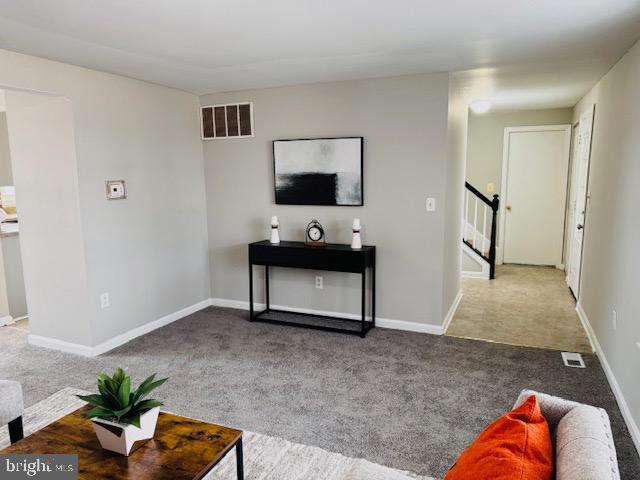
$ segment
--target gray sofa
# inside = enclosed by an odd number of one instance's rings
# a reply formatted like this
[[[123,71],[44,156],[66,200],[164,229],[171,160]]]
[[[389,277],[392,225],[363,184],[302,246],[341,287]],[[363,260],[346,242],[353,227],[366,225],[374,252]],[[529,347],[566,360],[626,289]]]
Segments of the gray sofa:
[[[542,412],[549,425],[553,442],[556,461],[556,480],[620,480],[616,452],[608,415],[604,409],[566,400],[561,398],[529,390],[522,390],[514,406],[519,406],[531,395],[536,395]]]
[[[8,425],[10,441],[13,443],[23,438],[23,433],[22,416],[24,408],[22,391],[20,383],[14,381],[0,380],[0,426]]]

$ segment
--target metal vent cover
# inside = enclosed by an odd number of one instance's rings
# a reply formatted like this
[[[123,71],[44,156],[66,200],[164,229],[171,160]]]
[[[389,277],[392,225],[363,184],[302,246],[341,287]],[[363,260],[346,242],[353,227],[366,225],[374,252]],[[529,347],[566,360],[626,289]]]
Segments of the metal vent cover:
[[[586,368],[584,361],[581,354],[573,352],[562,352],[561,354],[563,361],[564,365],[568,367],[579,368]]]

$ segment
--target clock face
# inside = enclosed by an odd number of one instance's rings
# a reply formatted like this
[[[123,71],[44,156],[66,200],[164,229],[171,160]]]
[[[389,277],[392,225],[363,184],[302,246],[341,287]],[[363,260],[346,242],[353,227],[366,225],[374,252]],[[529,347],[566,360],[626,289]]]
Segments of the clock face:
[[[310,239],[314,241],[319,241],[322,237],[323,233],[321,229],[317,226],[313,226],[309,229],[308,234]]]

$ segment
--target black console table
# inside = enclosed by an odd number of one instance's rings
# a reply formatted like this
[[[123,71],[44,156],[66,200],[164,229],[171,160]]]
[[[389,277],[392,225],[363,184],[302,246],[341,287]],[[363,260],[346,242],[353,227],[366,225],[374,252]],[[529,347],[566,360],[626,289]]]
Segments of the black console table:
[[[359,250],[353,250],[349,245],[337,244],[330,244],[325,247],[310,247],[301,242],[283,241],[279,244],[271,244],[267,239],[249,244],[248,249],[249,255],[250,320],[351,334],[356,334],[364,338],[369,330],[375,326],[375,265],[376,261],[375,246],[364,246]],[[285,267],[329,271],[333,271],[362,274],[361,300],[361,318],[358,320],[279,310],[270,308],[269,267]],[[303,323],[278,319],[264,318],[267,314],[276,312],[282,316],[288,314],[301,315],[345,322],[353,322],[355,328],[351,329],[324,325]],[[254,312],[253,289],[253,265],[263,265],[265,269],[265,284],[266,308],[259,312]],[[371,321],[366,321],[366,275],[367,269],[371,269]]]

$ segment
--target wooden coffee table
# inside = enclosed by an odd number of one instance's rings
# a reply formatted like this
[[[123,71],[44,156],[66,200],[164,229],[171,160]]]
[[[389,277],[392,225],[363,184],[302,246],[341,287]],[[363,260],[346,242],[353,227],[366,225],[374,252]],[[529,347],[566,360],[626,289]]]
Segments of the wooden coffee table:
[[[163,480],[192,480],[201,479],[216,466],[229,451],[235,447],[238,480],[243,480],[242,431],[171,414],[160,412],[154,437],[127,457],[102,449],[97,439],[90,421],[82,415],[89,407],[82,407],[3,450],[0,453],[34,454],[41,453],[78,454],[79,479],[94,480],[108,479]]]

